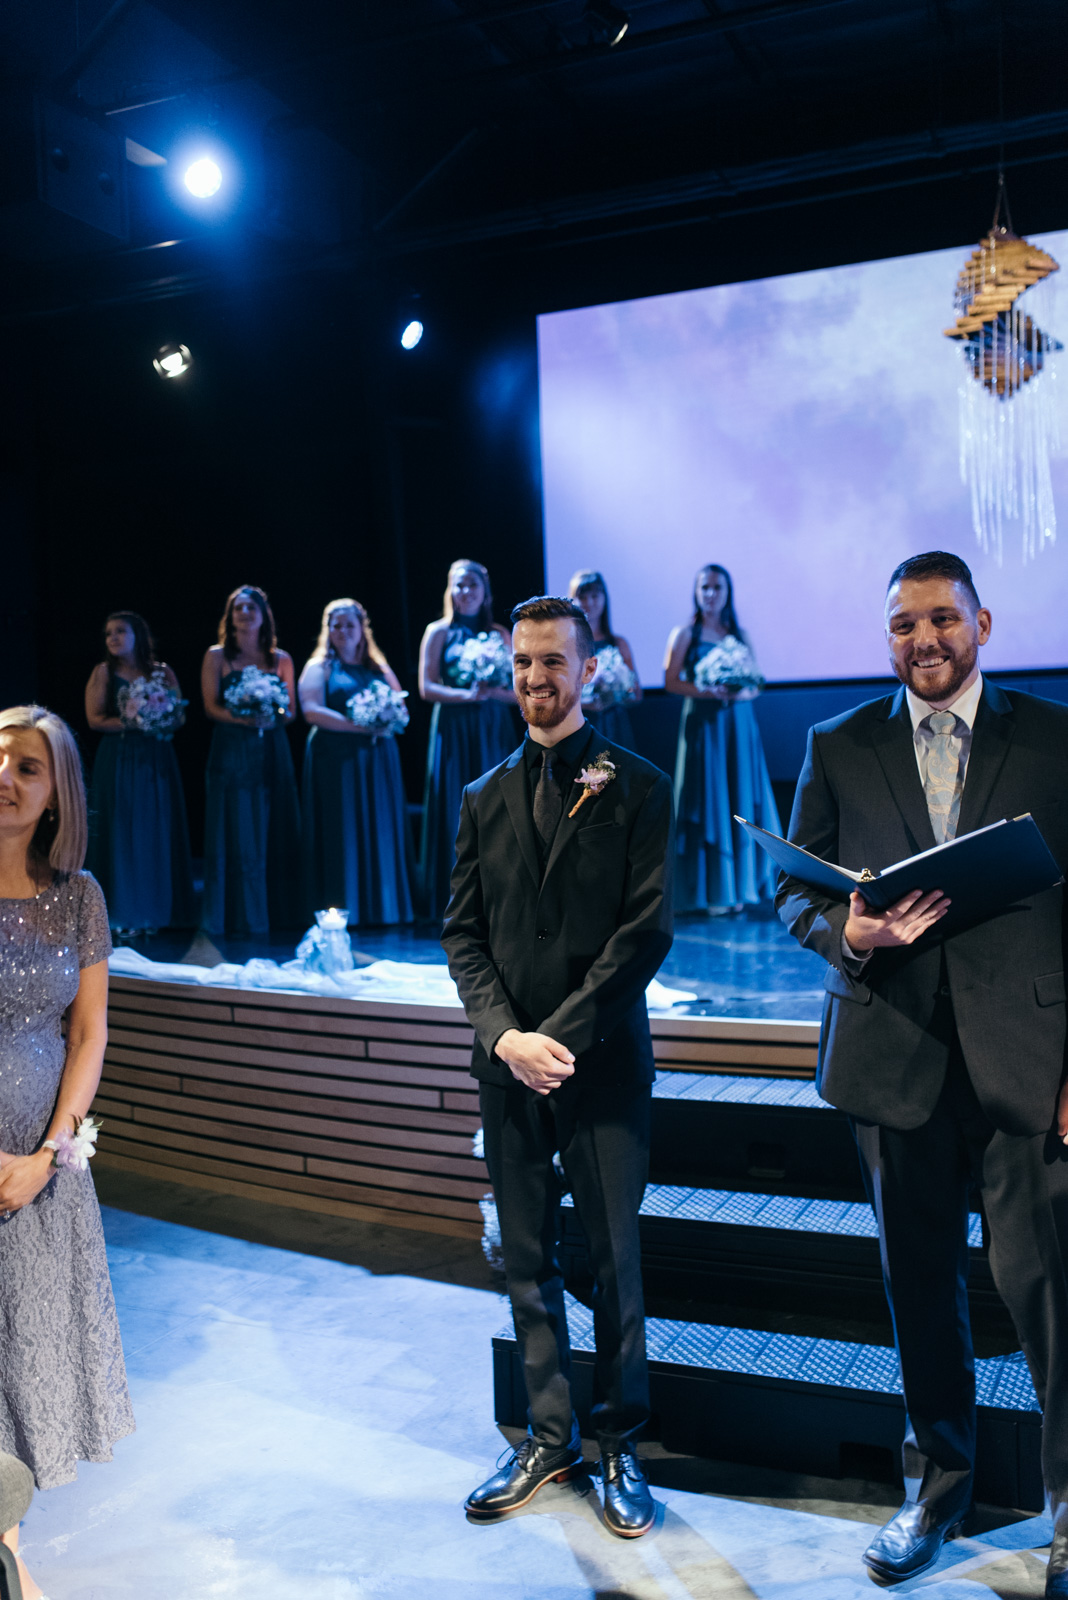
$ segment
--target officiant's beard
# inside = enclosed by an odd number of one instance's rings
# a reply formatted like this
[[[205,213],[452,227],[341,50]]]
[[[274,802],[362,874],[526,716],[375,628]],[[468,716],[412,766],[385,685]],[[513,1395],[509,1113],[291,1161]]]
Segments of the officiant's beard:
[[[582,686],[581,680],[567,697],[557,689],[551,697],[539,701],[526,694],[516,695],[521,715],[530,726],[541,728],[554,728],[564,722],[580,702]]]
[[[947,676],[938,675],[938,681],[932,681],[932,675],[915,673],[916,660],[910,657],[901,667],[891,656],[891,663],[897,676],[919,698],[929,703],[949,703],[955,698],[976,666],[978,658],[978,646],[974,639],[963,653],[953,652],[948,646],[929,654],[935,656],[947,653],[950,657],[943,669]]]

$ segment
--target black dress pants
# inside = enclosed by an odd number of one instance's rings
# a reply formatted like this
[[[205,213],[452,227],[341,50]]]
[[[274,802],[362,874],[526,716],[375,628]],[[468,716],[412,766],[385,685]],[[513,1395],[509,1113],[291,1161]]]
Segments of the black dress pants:
[[[908,1498],[952,1512],[971,1500],[976,1428],[973,1349],[967,1299],[969,1190],[973,1181],[981,1191],[989,1232],[989,1260],[996,1286],[1012,1317],[1044,1413],[1042,1459],[1048,1506],[1058,1528],[1068,1532],[1068,1154],[1054,1133],[1026,1137],[1002,1133],[988,1120],[976,1097],[956,1041],[940,1099],[927,1123],[907,1132],[857,1122],[853,1124],[869,1196],[878,1220],[884,1279],[901,1366],[907,1414],[903,1466]]]
[[[570,1380],[570,1351],[558,1250],[560,1186],[551,1159],[558,1150],[588,1242],[595,1285],[593,1307],[596,1350],[593,1419],[601,1447],[610,1450],[636,1437],[648,1419],[649,1407],[638,1217],[647,1178],[651,1089],[582,1084],[581,1069],[559,1089],[541,1097],[516,1081],[507,1086],[480,1084],[485,1150],[500,1223],[506,1277],[526,1383],[532,1433],[539,1442],[562,1447],[571,1441],[574,1427]]]

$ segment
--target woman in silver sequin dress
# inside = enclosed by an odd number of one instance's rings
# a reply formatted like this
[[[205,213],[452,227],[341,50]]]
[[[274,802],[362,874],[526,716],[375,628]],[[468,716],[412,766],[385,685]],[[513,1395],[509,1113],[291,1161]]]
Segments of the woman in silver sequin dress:
[[[91,1106],[99,1080],[106,1038],[107,958],[111,949],[106,908],[99,886],[81,867],[86,845],[86,804],[79,757],[70,731],[58,717],[35,706],[0,711],[0,1446],[29,1465],[40,1488],[71,1482],[78,1460],[110,1461],[114,1442],[134,1429],[99,1211],[90,1172],[55,1167],[45,1141],[74,1130]],[[20,1563],[25,1600],[38,1600],[41,1591]],[[18,1528],[3,1533],[4,1543],[17,1550]],[[63,1014],[67,1014],[66,1040],[60,1032]]]

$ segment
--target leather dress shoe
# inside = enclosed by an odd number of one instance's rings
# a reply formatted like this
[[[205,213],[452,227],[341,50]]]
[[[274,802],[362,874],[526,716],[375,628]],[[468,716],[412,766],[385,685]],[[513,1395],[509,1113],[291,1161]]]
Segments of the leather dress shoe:
[[[603,1451],[601,1468],[604,1502],[603,1508],[605,1525],[616,1535],[626,1538],[638,1538],[651,1527],[655,1518],[655,1507],[644,1472],[632,1449],[624,1447],[617,1451]]]
[[[890,1583],[913,1577],[931,1567],[938,1558],[944,1541],[959,1534],[969,1511],[959,1509],[940,1515],[937,1507],[906,1501],[895,1515],[880,1531],[864,1553],[863,1559],[876,1579]]]
[[[1052,1541],[1044,1591],[1047,1600],[1068,1600],[1068,1534],[1056,1533]]]
[[[529,1436],[521,1442],[495,1474],[471,1493],[464,1508],[468,1516],[476,1520],[492,1520],[527,1504],[547,1482],[565,1483],[583,1472],[582,1448],[571,1444],[562,1447],[546,1445]]]

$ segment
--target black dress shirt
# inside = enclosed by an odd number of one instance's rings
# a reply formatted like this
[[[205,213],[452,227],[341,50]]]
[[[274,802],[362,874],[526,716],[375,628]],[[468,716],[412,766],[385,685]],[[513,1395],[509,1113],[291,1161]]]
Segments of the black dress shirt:
[[[594,731],[589,722],[584,722],[581,727],[554,746],[544,746],[526,736],[523,749],[529,803],[533,814],[534,796],[540,776],[543,758],[546,752],[550,755],[552,763],[552,781],[559,787],[563,800],[562,817],[569,811],[581,794],[581,790],[575,787],[575,781],[587,755],[586,747]],[[544,842],[535,830],[543,870],[548,858],[552,841]]]

